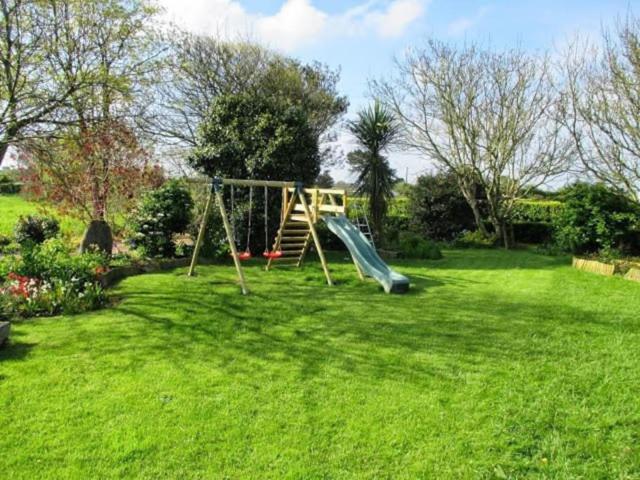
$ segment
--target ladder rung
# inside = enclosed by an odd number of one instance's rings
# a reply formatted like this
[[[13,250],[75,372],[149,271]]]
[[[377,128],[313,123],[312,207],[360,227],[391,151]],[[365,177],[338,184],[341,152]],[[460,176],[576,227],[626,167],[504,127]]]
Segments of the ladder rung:
[[[300,248],[304,247],[305,243],[283,243],[285,244],[281,244],[281,250],[285,251],[290,250],[290,249],[295,247]]]
[[[289,227],[300,228],[304,227],[308,228],[308,223],[305,217],[305,220],[303,221],[287,222],[285,223],[285,227]]]
[[[302,240],[306,240],[308,236],[309,235],[304,235],[306,236],[290,236],[282,237],[280,242],[285,243],[298,242]]]
[[[297,250],[283,250],[282,252],[282,256],[293,257],[298,257],[304,251],[301,249]]]
[[[308,222],[306,216],[302,215],[291,215],[290,218],[292,220],[295,222],[299,222],[301,223],[303,222],[307,224],[308,227]]]

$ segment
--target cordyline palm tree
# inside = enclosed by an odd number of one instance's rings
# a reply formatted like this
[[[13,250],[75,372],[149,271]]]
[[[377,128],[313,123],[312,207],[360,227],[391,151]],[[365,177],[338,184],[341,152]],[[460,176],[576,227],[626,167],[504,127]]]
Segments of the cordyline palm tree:
[[[368,197],[368,207],[374,234],[378,240],[382,239],[384,219],[386,215],[389,202],[393,195],[393,186],[397,179],[394,171],[390,166],[388,160],[382,154],[396,138],[399,132],[399,127],[392,113],[376,100],[373,105],[359,112],[357,119],[348,123],[348,128],[358,142],[361,148],[349,154],[348,159],[351,169],[357,176],[355,184],[356,194]]]

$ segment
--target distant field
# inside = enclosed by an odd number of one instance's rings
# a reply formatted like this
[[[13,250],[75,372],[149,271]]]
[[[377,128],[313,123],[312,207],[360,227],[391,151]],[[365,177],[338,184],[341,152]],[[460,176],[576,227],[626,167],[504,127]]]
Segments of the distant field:
[[[74,236],[78,236],[82,235],[84,228],[83,223],[79,220],[68,217],[61,216],[54,213],[51,208],[48,209],[44,206],[34,202],[30,202],[17,195],[0,195],[0,235],[11,235],[15,225],[20,216],[24,216],[32,214],[45,213],[55,216],[60,222],[62,232]]]

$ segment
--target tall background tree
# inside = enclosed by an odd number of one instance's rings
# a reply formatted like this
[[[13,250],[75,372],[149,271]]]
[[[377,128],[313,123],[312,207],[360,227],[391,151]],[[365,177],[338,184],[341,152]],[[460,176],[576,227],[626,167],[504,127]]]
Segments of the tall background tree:
[[[171,146],[182,147],[176,149],[181,152],[196,145],[198,127],[205,120],[214,101],[221,96],[237,94],[255,89],[260,77],[274,54],[259,45],[243,41],[222,41],[210,36],[199,35],[173,28],[160,37],[166,48],[163,55],[162,70],[162,80],[155,85],[155,98],[147,127],[158,139]]]
[[[56,80],[68,94],[65,102],[56,109],[49,121],[57,127],[47,138],[25,145],[32,170],[41,174],[42,186],[50,188],[58,196],[66,196],[61,205],[75,205],[75,209],[91,222],[86,238],[93,238],[92,229],[103,232],[104,241],[96,241],[99,245],[110,246],[110,232],[107,220],[110,208],[125,207],[127,202],[114,202],[117,187],[125,177],[131,195],[158,176],[149,167],[143,143],[136,126],[145,112],[145,94],[154,78],[160,51],[151,29],[157,11],[151,3],[145,0],[51,0],[43,3],[49,6],[49,14],[56,27],[54,34],[50,32],[48,60],[55,71]]]
[[[393,195],[393,189],[397,179],[394,171],[391,167],[387,158],[383,155],[397,136],[399,127],[392,113],[376,100],[373,105],[359,112],[357,118],[348,124],[349,130],[361,148],[348,154],[348,162],[351,169],[357,176],[355,183],[356,195],[367,196],[369,213],[376,238],[381,241],[383,237],[384,219],[387,213],[389,203]]]
[[[88,86],[92,79],[77,76],[72,83],[59,72],[57,60],[62,56],[67,58],[83,57],[87,50],[85,43],[72,41],[65,34],[67,25],[57,12],[64,7],[62,3],[54,0],[47,2],[35,0],[0,0],[0,166],[10,145],[19,146],[23,141],[44,136],[51,133],[59,122],[56,116],[60,109],[70,102],[70,97]]]
[[[565,112],[565,123],[571,133],[584,171],[590,176],[624,193],[640,204],[640,83],[637,76],[640,71],[640,20],[630,15],[625,21],[619,23],[614,31],[603,31],[602,46],[596,48],[577,41],[568,51],[564,64],[564,72],[568,102]]]
[[[248,93],[220,96],[213,104],[208,117],[199,127],[198,141],[188,158],[190,165],[195,169],[209,176],[221,176],[234,178],[295,179],[311,185],[320,172],[320,164],[317,139],[305,111],[286,97],[256,95]]]
[[[243,40],[232,42],[219,40],[215,38],[175,30],[166,35],[165,42],[168,48],[164,56],[162,80],[156,86],[156,95],[147,129],[169,147],[166,151],[184,159],[186,152],[198,144],[198,127],[208,119],[210,111],[217,99],[231,95],[242,95],[286,98],[291,105],[302,110],[319,146],[319,159],[324,163],[331,159],[330,141],[333,136],[337,122],[346,111],[348,104],[346,98],[338,93],[337,86],[340,74],[320,63],[304,64],[269,50],[259,45]]]
[[[529,55],[519,50],[493,51],[470,44],[460,47],[432,40],[422,48],[415,49],[397,62],[397,75],[394,79],[373,82],[372,90],[396,115],[402,127],[401,143],[408,149],[418,152],[443,170],[455,174],[460,189],[472,210],[478,229],[486,235],[480,204],[485,203],[494,232],[508,247],[510,243],[507,227],[516,198],[566,171],[571,149],[570,140],[563,135],[559,114],[561,110],[560,96],[556,94],[547,58]],[[478,186],[483,193],[483,199],[477,198]]]

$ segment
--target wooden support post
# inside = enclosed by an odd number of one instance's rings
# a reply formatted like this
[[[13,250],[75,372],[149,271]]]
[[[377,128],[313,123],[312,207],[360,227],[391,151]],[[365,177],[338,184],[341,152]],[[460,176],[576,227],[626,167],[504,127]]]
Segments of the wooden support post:
[[[289,202],[288,198],[289,190],[288,188],[282,188],[281,216],[281,220],[280,223],[283,224],[285,220],[285,213]]]
[[[218,203],[226,234],[238,276],[241,289],[243,295],[247,295],[249,291],[247,287],[242,267],[240,261],[236,246],[232,228],[227,216],[221,191],[219,187],[215,187],[215,191],[216,199]]]
[[[198,260],[199,254],[203,241],[207,223],[213,201],[214,193],[212,188],[208,194],[202,219],[193,253],[191,262],[190,267],[188,272],[188,276],[193,276],[195,272],[195,268]]]
[[[313,220],[314,224],[317,223],[318,219],[318,191],[319,190],[315,189],[312,192],[312,208]]]
[[[315,245],[317,252],[321,262],[328,285],[332,286],[333,284],[328,267],[320,242],[313,220],[305,195],[303,188],[298,188],[298,194],[299,198],[304,210]]]

